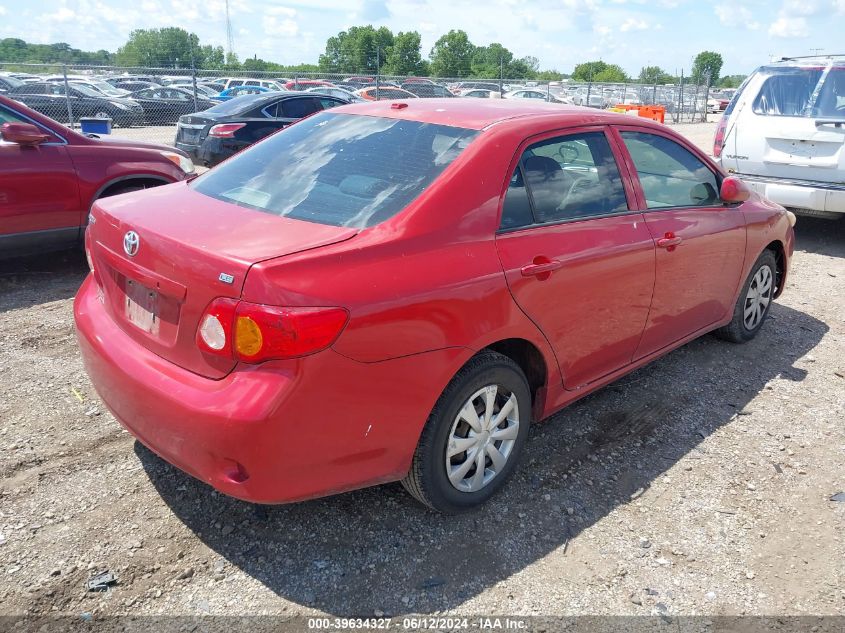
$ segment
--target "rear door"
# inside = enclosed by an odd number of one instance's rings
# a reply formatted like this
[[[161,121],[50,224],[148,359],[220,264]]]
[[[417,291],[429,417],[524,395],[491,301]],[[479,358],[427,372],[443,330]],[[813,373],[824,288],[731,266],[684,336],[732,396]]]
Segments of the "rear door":
[[[737,208],[723,205],[719,199],[720,179],[716,172],[691,150],[656,130],[626,126],[617,128],[636,173],[635,182],[647,227],[656,244],[656,278],[648,321],[634,359],[641,358],[716,323],[732,309],[745,258],[746,232],[744,216]]]
[[[42,245],[72,244],[78,240],[83,217],[76,173],[65,146],[65,142],[45,128],[39,128],[51,136],[51,140],[36,146],[24,146],[0,140],[0,248],[11,250]],[[0,125],[7,122],[34,123],[8,108],[0,104]]]
[[[737,104],[736,124],[729,128],[725,146],[725,164],[739,173],[781,179],[841,184],[845,170],[845,64],[826,66],[774,66],[762,68],[755,80],[743,93]]]
[[[527,140],[521,147],[503,203],[501,228],[495,242],[511,293],[519,306],[544,333],[556,353],[566,388],[574,390],[630,363],[645,326],[654,284],[654,242],[640,214],[627,176],[622,175],[603,127],[589,127],[558,132]]]

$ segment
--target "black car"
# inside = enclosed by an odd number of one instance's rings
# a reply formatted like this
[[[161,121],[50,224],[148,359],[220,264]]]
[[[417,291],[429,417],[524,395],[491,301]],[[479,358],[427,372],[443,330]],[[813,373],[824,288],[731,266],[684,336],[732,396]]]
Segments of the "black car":
[[[23,85],[24,85],[24,82],[9,76],[0,76],[0,94],[5,94],[14,89]]]
[[[182,115],[211,108],[216,102],[209,100],[199,92],[195,103],[193,92],[184,88],[159,86],[144,89],[131,93],[130,98],[137,102],[143,107],[145,123],[161,125],[176,123]]]
[[[150,75],[122,75],[118,76],[108,77],[104,80],[118,88],[117,84],[120,83],[129,81],[136,82],[142,82],[151,83],[159,86],[162,82],[156,76]]]
[[[113,87],[120,89],[127,90],[130,92],[134,92],[148,88],[160,87],[160,84],[152,82],[137,80],[126,80],[109,82]]]
[[[59,122],[68,123],[68,101],[70,104],[74,120],[84,117],[110,118],[115,126],[143,125],[144,113],[142,106],[133,100],[125,98],[107,97],[83,85],[69,85],[69,96],[66,96],[64,83],[47,82],[25,83],[11,90],[7,96],[26,105],[32,109]]]
[[[347,100],[322,94],[293,92],[268,92],[255,95],[245,95],[220,103],[205,111],[182,116],[179,120],[175,142],[176,147],[188,153],[195,163],[212,166],[266,136],[318,111],[348,104]]]
[[[451,98],[456,96],[443,86],[436,84],[425,82],[416,82],[412,81],[401,84],[400,88],[422,98]]]

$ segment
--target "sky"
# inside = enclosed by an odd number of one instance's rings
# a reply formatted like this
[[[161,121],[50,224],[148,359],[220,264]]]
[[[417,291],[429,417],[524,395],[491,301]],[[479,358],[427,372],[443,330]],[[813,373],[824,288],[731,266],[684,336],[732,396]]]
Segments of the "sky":
[[[353,25],[388,26],[393,32],[415,30],[422,34],[423,56],[427,55],[436,40],[451,29],[464,29],[478,46],[498,41],[517,55],[538,57],[541,68],[570,72],[576,63],[597,59],[620,65],[635,76],[643,65],[657,65],[672,73],[690,70],[694,56],[703,49],[721,52],[725,62],[722,74],[746,74],[773,56],[844,53],[845,0],[353,0],[229,0],[235,51],[242,60],[255,55],[269,61],[290,64],[316,61],[328,38]],[[197,34],[202,44],[226,45],[225,0],[27,0],[0,0],[0,37],[15,37],[37,43],[65,42],[80,50],[118,49],[133,29],[179,26]]]

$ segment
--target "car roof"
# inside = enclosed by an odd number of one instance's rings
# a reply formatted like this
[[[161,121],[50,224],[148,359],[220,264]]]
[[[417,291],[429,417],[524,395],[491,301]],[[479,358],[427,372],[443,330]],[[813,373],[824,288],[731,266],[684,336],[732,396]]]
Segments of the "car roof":
[[[565,126],[574,124],[597,125],[614,123],[624,125],[632,124],[661,127],[647,119],[639,117],[632,121],[631,116],[583,107],[549,103],[538,100],[520,100],[494,99],[486,100],[434,98],[430,99],[387,100],[344,106],[342,112],[347,113],[400,119],[479,130],[514,119],[550,119],[550,126],[559,123]],[[407,107],[394,108],[392,104],[401,104]]]

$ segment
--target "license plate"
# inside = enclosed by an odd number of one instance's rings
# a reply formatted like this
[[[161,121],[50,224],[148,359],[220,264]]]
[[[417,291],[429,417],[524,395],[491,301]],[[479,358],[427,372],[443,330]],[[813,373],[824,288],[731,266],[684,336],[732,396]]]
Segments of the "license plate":
[[[126,280],[126,301],[125,308],[126,316],[130,323],[144,331],[153,334],[158,334],[159,326],[159,320],[157,316],[157,300],[158,296],[156,292],[132,280]]]

